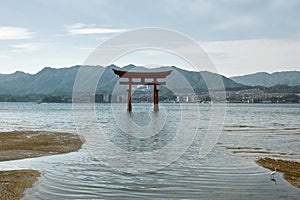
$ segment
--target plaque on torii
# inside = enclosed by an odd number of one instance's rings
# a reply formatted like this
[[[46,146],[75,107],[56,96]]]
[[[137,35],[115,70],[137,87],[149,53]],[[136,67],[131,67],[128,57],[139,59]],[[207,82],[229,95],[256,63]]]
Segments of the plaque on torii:
[[[172,70],[160,72],[132,72],[124,71],[113,69],[114,73],[120,77],[121,78],[126,78],[129,80],[125,81],[118,82],[122,85],[128,85],[128,92],[127,107],[127,111],[130,112],[132,111],[131,97],[132,93],[132,85],[153,85],[153,95],[154,111],[159,111],[158,100],[158,92],[157,85],[166,85],[166,81],[159,81],[159,79],[163,79],[167,77],[167,76],[171,74]]]

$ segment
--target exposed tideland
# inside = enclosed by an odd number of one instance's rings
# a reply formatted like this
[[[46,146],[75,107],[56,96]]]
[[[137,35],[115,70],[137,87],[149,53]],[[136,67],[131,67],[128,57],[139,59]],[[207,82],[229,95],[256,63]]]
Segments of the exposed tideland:
[[[263,167],[271,170],[274,171],[275,169],[275,167],[277,171],[282,173],[284,174],[284,178],[291,184],[296,187],[300,188],[300,163],[298,162],[291,161],[285,160],[276,159],[268,158],[261,158],[256,161],[259,165]]]
[[[77,151],[82,147],[82,141],[78,135],[74,134],[66,133],[62,133],[39,131],[16,131],[14,132],[4,132],[0,133],[0,161],[5,161],[44,156],[51,155],[67,153]],[[0,199],[11,200],[17,200],[23,197],[24,192],[27,188],[31,188],[40,176],[40,172],[35,170],[25,169],[27,170],[0,171]]]

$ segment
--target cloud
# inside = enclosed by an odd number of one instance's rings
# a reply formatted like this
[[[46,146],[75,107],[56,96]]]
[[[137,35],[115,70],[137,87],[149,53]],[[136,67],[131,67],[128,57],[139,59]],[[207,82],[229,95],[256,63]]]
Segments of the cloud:
[[[167,14],[171,15],[175,15],[179,13],[187,13],[187,12],[194,15],[204,15],[209,14],[214,5],[213,4],[211,1],[195,0],[186,1],[184,2],[180,0],[164,0],[164,8]]]
[[[103,28],[97,27],[93,24],[94,25],[76,24],[72,25],[70,25],[66,26],[66,30],[68,34],[73,35],[80,35],[97,34],[107,34],[118,33],[126,31],[126,29],[121,29]]]
[[[11,57],[7,55],[0,55],[0,59],[10,59]]]
[[[267,0],[263,1],[259,0],[217,0],[213,1],[203,0],[191,0],[187,1],[173,0],[163,0],[164,3],[162,7],[169,18],[177,20],[178,16],[180,16],[180,20],[175,22],[182,24],[178,31],[183,31],[195,37],[207,40],[229,40],[268,39],[280,39],[297,38],[300,34],[300,25],[299,21],[300,13],[300,0],[288,0],[284,1],[280,0]]]
[[[38,43],[19,43],[21,44],[16,44],[8,45],[13,48],[12,52],[30,52],[40,50],[43,45],[44,44]]]
[[[243,27],[245,28],[252,27],[256,25],[257,21],[254,17],[239,17],[241,18],[236,18],[225,21],[222,21],[224,22],[212,26],[213,29],[222,31],[227,30],[232,30]]]
[[[19,27],[0,27],[0,40],[10,40],[27,39],[32,38],[34,33],[29,31],[25,28]]]

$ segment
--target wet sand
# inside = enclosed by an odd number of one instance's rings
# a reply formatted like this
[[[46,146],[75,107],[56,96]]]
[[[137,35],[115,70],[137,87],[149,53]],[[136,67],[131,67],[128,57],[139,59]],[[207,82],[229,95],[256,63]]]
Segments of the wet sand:
[[[15,170],[11,171],[0,171],[0,199],[11,200],[17,200],[23,197],[23,193],[27,188],[31,188],[33,185],[38,179],[40,175],[41,174],[37,171],[33,170]]]
[[[292,185],[298,188],[300,188],[300,163],[291,160],[287,160],[289,156],[297,155],[295,154],[279,152],[274,152],[269,149],[266,149],[258,147],[239,147],[225,146],[220,143],[217,144],[220,145],[220,146],[236,154],[242,154],[243,157],[254,158],[256,159],[255,162],[259,165],[272,171],[276,168],[278,172],[283,173],[285,180],[286,180]],[[257,159],[257,157],[260,154],[267,157],[265,157]]]
[[[68,153],[78,151],[81,147],[83,143],[78,135],[66,133],[60,133],[40,131],[16,131],[14,132],[6,132],[0,133],[0,161],[4,161],[38,157],[59,154]],[[0,195],[1,199],[12,200],[17,200],[23,197],[24,192],[27,188],[31,188],[40,176],[40,172],[38,171],[28,169],[26,170],[0,171]]]
[[[277,168],[277,171],[283,173],[285,179],[292,185],[296,187],[300,188],[300,163],[292,161],[276,159],[268,158],[261,158],[256,161],[256,163],[265,168],[269,169],[273,171]]]

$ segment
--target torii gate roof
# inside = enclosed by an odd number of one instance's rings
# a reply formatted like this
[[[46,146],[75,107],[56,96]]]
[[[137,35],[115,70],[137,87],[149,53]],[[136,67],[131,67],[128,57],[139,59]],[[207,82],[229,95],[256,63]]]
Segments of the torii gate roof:
[[[121,78],[130,78],[128,79],[137,78],[145,79],[149,78],[158,79],[164,78],[169,75],[171,74],[172,70],[165,71],[159,72],[131,72],[119,70],[113,69],[114,73],[118,75]]]

